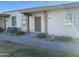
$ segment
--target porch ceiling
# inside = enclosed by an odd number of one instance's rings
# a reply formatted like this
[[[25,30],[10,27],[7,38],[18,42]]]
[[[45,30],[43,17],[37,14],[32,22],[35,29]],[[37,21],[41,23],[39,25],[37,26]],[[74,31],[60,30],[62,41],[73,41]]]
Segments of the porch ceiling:
[[[7,14],[0,14],[0,17],[9,17],[11,15]]]
[[[35,12],[46,11],[48,10],[48,7],[39,7],[35,8],[31,8],[27,9],[21,11],[21,13],[30,13]]]
[[[32,13],[22,13],[25,15],[32,16]]]

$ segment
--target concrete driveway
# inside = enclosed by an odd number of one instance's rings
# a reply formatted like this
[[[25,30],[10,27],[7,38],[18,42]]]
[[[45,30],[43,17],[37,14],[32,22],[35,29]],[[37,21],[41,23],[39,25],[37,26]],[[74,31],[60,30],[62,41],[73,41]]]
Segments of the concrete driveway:
[[[53,42],[49,41],[38,39],[34,36],[37,34],[32,33],[31,34],[27,34],[23,36],[18,36],[8,35],[4,34],[6,35],[3,34],[0,34],[0,39],[3,40],[7,40],[12,41],[18,43],[24,44],[28,45],[26,44],[31,45],[32,45],[44,48],[53,49],[54,50],[55,48],[55,50],[68,52],[77,53],[79,54],[79,50],[78,52],[79,48],[79,44],[68,43],[64,42],[60,42],[52,41]]]

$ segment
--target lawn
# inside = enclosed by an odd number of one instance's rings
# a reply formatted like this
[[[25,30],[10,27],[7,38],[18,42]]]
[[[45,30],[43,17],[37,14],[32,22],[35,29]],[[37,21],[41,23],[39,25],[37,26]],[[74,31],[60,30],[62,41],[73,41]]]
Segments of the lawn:
[[[2,56],[6,57],[6,56],[10,57],[14,56],[12,57],[64,57],[68,56],[66,57],[71,56],[76,56],[71,53],[63,52],[52,50],[47,49],[43,48],[35,47],[36,46],[25,45],[21,44],[8,41],[6,41],[0,40],[0,54],[1,58]]]

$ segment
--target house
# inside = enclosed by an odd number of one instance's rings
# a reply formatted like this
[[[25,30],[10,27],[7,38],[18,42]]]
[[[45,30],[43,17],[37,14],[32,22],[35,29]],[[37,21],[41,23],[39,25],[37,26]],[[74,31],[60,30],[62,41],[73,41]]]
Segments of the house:
[[[10,11],[4,12],[3,11],[1,15],[0,13],[0,27],[5,28],[5,30],[9,27],[15,27],[20,28],[20,30],[27,32],[35,32],[40,33],[40,32],[44,33],[48,33],[50,35],[66,36],[77,37],[79,37],[79,2],[73,2],[71,3],[64,4],[58,5],[48,6],[38,7],[23,9]]]

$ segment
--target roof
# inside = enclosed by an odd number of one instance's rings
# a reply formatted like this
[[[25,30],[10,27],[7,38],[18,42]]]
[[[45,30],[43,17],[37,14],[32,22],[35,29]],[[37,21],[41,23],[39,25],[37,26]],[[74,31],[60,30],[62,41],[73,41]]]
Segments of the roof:
[[[2,13],[13,12],[18,12],[16,11],[21,12],[23,12],[21,13],[26,12],[31,12],[42,11],[49,10],[53,9],[51,10],[59,9],[72,8],[78,8],[79,6],[79,2],[71,2],[73,3],[69,3],[57,5],[48,6],[36,7],[32,8],[28,8],[16,10],[8,11]]]
[[[9,14],[0,14],[0,17],[9,17]]]

